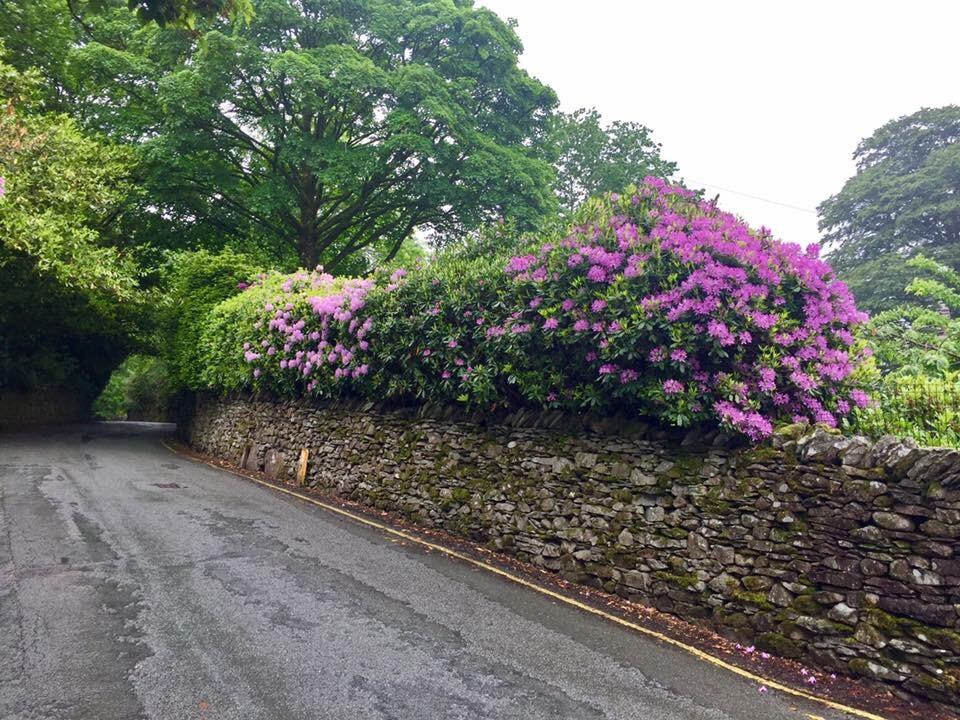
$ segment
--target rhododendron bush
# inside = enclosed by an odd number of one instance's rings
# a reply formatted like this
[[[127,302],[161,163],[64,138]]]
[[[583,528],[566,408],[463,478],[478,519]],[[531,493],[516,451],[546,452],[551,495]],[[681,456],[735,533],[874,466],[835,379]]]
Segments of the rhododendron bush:
[[[245,310],[218,309],[222,321],[242,325],[243,344],[215,350],[246,366],[233,382],[286,395],[332,396],[346,394],[376,398],[454,400],[480,406],[533,406],[636,414],[679,426],[712,421],[757,440],[769,434],[778,420],[829,423],[869,401],[855,381],[867,351],[854,341],[854,328],[865,320],[847,290],[813,248],[783,243],[677,188],[649,178],[639,188],[587,202],[568,233],[519,245],[515,252],[478,252],[468,247],[447,251],[426,267],[360,279],[335,279],[317,270],[259,282],[228,304]],[[215,311],[210,332],[219,332]]]

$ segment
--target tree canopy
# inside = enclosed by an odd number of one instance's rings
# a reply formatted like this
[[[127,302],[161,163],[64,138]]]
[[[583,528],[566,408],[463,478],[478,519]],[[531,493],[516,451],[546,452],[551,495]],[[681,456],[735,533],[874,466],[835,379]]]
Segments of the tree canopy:
[[[530,227],[553,208],[551,167],[538,157],[532,141],[541,134],[556,102],[554,92],[517,67],[521,45],[512,27],[490,11],[452,0],[357,0],[347,3],[331,0],[257,0],[249,23],[233,23],[219,18],[198,22],[196,32],[152,26],[125,30],[124,42],[111,42],[102,25],[93,27],[101,39],[85,41],[71,56],[72,88],[72,103],[88,126],[141,145],[143,181],[155,207],[174,223],[206,226],[237,238],[256,237],[258,242],[295,255],[306,267],[322,263],[341,272],[345,261],[367,246],[379,245],[388,258],[416,228],[442,237],[458,234],[507,214]]]
[[[546,140],[548,152],[553,154],[557,177],[556,192],[560,205],[567,211],[573,210],[589,198],[606,192],[619,191],[633,183],[638,183],[648,176],[670,178],[677,170],[676,164],[665,160],[660,156],[660,145],[652,140],[652,131],[641,123],[616,121],[604,126],[597,109],[580,109],[570,114],[560,113],[552,118]]]
[[[198,19],[219,16],[235,18],[249,18],[252,12],[251,0],[128,0],[129,9],[136,11],[139,18],[145,22],[154,21],[161,26],[170,25],[174,26],[193,27]]]
[[[830,261],[853,287],[860,305],[871,311],[886,309],[904,299],[903,289],[912,275],[903,265],[906,259],[921,251],[938,260],[960,267],[960,105],[928,109],[889,122],[860,144],[854,154],[858,171],[838,193],[819,206],[820,226],[830,251]]]

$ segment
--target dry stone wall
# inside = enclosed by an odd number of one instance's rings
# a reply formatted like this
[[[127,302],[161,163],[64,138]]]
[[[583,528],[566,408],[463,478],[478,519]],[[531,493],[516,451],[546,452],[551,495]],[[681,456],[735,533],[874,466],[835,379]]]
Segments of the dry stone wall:
[[[416,522],[466,536],[583,583],[698,621],[772,652],[893,684],[908,692],[951,703],[960,702],[960,452],[922,448],[887,437],[878,441],[836,435],[822,429],[790,428],[760,448],[732,448],[718,436],[661,437],[641,424],[608,419],[592,422],[550,413],[521,412],[505,416],[472,415],[436,407],[389,409],[368,404],[287,402],[238,397],[200,399],[190,430],[191,442],[200,450],[284,479],[293,478],[302,448],[309,449],[307,482],[360,502],[403,514]]]
[[[90,416],[90,399],[70,388],[52,388],[48,389],[19,392],[0,389],[0,431],[14,431],[35,426],[71,423],[83,421]]]

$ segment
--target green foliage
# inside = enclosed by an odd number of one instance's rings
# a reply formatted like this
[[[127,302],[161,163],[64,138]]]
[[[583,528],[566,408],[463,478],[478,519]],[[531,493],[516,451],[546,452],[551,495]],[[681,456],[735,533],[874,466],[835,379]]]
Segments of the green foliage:
[[[113,244],[124,247],[124,257],[145,271],[147,285],[159,280],[154,271],[164,263],[167,250],[200,247],[220,250],[225,244],[240,245],[258,244],[250,235],[239,237],[226,235],[222,227],[197,222],[196,216],[165,204],[148,186],[147,159],[142,139],[153,133],[159,68],[176,66],[190,47],[190,34],[184,31],[161,31],[154,23],[143,25],[127,7],[126,0],[72,0],[38,0],[34,2],[13,4],[9,12],[0,12],[0,35],[9,48],[8,61],[22,71],[38,72],[42,80],[36,91],[37,109],[68,113],[80,130],[94,137],[107,137],[129,152],[131,163],[126,176],[135,192],[126,197],[123,211],[112,218],[110,226],[103,231]]]
[[[370,381],[372,396],[426,400],[441,398],[479,406],[520,400],[518,384],[525,378],[532,381],[539,372],[520,371],[509,383],[497,381],[501,371],[512,374],[511,356],[526,352],[547,361],[546,348],[527,337],[506,338],[479,363],[464,363],[459,375],[443,380],[438,367],[449,360],[451,373],[458,372],[451,356],[459,353],[467,357],[476,346],[473,341],[452,352],[444,346],[456,337],[463,344],[461,324],[474,325],[477,308],[495,306],[508,307],[512,283],[503,270],[515,248],[523,244],[512,225],[487,227],[480,235],[480,248],[474,248],[470,242],[460,243],[439,254],[436,260],[420,272],[412,272],[396,292],[373,293],[370,299],[370,314],[375,317],[372,363],[374,369]],[[422,355],[429,347],[438,356],[432,361]],[[476,326],[478,338],[483,336],[486,326]],[[504,385],[513,386],[504,393]]]
[[[858,409],[848,425],[851,429],[873,436],[889,434],[913,438],[922,444],[960,447],[960,273],[921,255],[905,263],[906,268],[917,275],[905,288],[906,295],[914,300],[878,314],[870,321],[865,333],[874,349],[877,366],[886,374],[874,383],[872,394],[874,402],[870,407]]]
[[[20,255],[30,257],[39,272],[53,276],[64,287],[85,292],[96,302],[131,301],[136,289],[136,269],[120,250],[102,242],[102,230],[133,190],[127,179],[131,164],[131,155],[128,149],[100,142],[83,134],[70,118],[54,114],[30,114],[37,78],[33,73],[19,73],[0,63],[4,87],[0,103],[7,108],[0,116],[0,176],[5,177],[5,192],[0,203],[0,241],[4,258]]]
[[[37,91],[47,110],[54,109],[63,109],[64,99],[63,77],[66,59],[77,36],[75,24],[72,20],[66,0],[34,0],[30,2],[0,2],[0,41],[6,46],[7,54],[3,60],[22,72],[29,70],[37,74],[44,81]]]
[[[247,256],[230,250],[217,254],[203,250],[179,255],[173,261],[167,284],[166,328],[167,332],[166,360],[171,376],[180,386],[195,390],[201,386],[203,364],[200,359],[202,351],[201,340],[210,310],[220,302],[237,294],[261,272],[261,268]]]
[[[960,372],[947,371],[940,377],[931,377],[920,375],[893,375],[885,377],[877,389],[873,391],[874,404],[869,407],[857,409],[846,428],[874,437],[890,434],[900,437],[909,437],[926,446],[947,446],[960,448]]]
[[[876,315],[865,330],[872,345],[880,368],[887,373],[902,375],[923,375],[938,376],[951,371],[960,370],[960,274],[946,266],[919,255],[905,264],[912,272],[922,272],[906,286],[905,293],[916,302],[901,305]]]
[[[250,367],[244,360],[242,348],[245,343],[249,344],[251,323],[256,323],[265,305],[283,292],[281,287],[287,278],[274,273],[240,293],[215,306],[202,320],[203,326],[195,357],[195,367],[192,388],[211,388],[228,391],[249,387]],[[323,291],[312,289],[311,296],[322,295]],[[335,287],[340,288],[343,279],[336,281]]]
[[[519,42],[510,24],[468,2],[260,0],[256,19],[247,0],[146,0],[128,4],[128,0],[39,0],[4,4],[0,17],[0,39],[8,42],[10,65],[0,65],[2,96],[9,110],[0,120],[0,177],[6,176],[6,195],[0,199],[0,265],[10,282],[0,295],[0,385],[71,383],[94,393],[111,367],[132,351],[162,352],[177,382],[194,387],[199,382],[195,355],[204,331],[197,319],[256,273],[252,256],[273,267],[293,267],[298,256],[335,265],[339,272],[367,273],[372,267],[414,263],[425,255],[413,229],[448,237],[509,212],[530,227],[553,208],[550,169],[533,147],[555,102],[554,93],[518,68]],[[209,252],[190,260],[179,251],[201,247]],[[165,274],[172,249],[178,259]],[[169,298],[155,288],[168,283]]]
[[[85,135],[68,116],[43,112],[38,103],[38,73],[31,71],[21,72],[0,61],[0,175],[3,179],[3,192],[0,196],[0,270],[4,274],[0,294],[0,385],[26,389],[69,384],[93,397],[112,366],[133,348],[138,327],[143,325],[147,298],[139,291],[138,269],[108,231],[133,190],[127,179],[130,166],[130,151]]]
[[[266,300],[266,292],[258,287],[229,299],[214,307],[206,317],[197,351],[197,360],[194,374],[189,377],[192,386],[196,388],[214,388],[224,391],[238,390],[248,385],[250,368],[244,362],[242,353],[238,350],[248,339],[245,325]]]
[[[125,389],[128,372],[124,363],[113,372],[100,394],[93,403],[94,416],[99,419],[110,420],[126,419],[126,404]]]
[[[193,28],[198,19],[220,16],[249,21],[253,13],[251,0],[128,0],[128,5],[131,10],[135,10],[142,22],[154,21],[161,26],[171,26]]]
[[[381,251],[373,253],[368,266],[378,270],[390,270],[400,267],[408,268],[419,265],[429,260],[430,254],[423,244],[411,237],[404,242],[394,256],[389,258],[387,253]],[[358,274],[357,272],[347,274]]]
[[[923,304],[919,298],[911,295],[905,290],[916,274],[916,269],[908,264],[908,254],[888,254],[873,260],[864,261],[842,272],[842,277],[854,291],[858,301],[858,306],[863,305],[863,309],[875,315],[882,313],[904,303]],[[952,245],[929,249],[927,256],[948,267],[960,269],[960,241]]]
[[[425,267],[362,279],[335,278],[317,270],[270,276],[213,309],[202,331],[198,364],[201,384],[216,390],[256,389],[287,396],[334,397],[345,393],[378,399],[456,401],[476,407],[544,407],[646,415],[676,427],[715,421],[758,440],[772,431],[772,422],[783,416],[831,423],[868,399],[856,386],[862,350],[851,332],[864,318],[826,264],[798,246],[779,243],[681,189],[650,177],[642,186],[586,203],[566,235],[518,237],[509,225],[496,225],[474,242],[451,246]]]
[[[521,45],[512,27],[491,12],[466,2],[399,0],[360,0],[346,5],[338,0],[256,0],[251,22],[239,25],[215,18],[198,22],[196,32],[152,26],[118,29],[120,38],[112,38],[92,15],[96,40],[83,39],[70,53],[70,70],[66,73],[72,104],[85,123],[140,146],[141,171],[155,216],[209,239],[211,229],[235,239],[253,239],[280,257],[296,256],[308,268],[320,263],[339,272],[370,270],[350,265],[348,259],[369,247],[389,260],[416,228],[445,239],[507,214],[531,228],[553,209],[552,170],[533,147],[556,101],[553,92],[517,67]]]
[[[106,420],[128,419],[162,421],[170,416],[170,404],[174,389],[173,384],[162,359],[154,356],[140,355],[135,354],[128,357],[115,369],[103,390],[94,403],[93,409],[96,416]]]
[[[605,126],[601,122],[601,116],[596,109],[580,109],[570,114],[560,113],[552,118],[544,143],[547,155],[553,158],[557,177],[555,189],[561,207],[570,212],[591,197],[619,190],[630,185],[639,183],[647,176],[669,179],[677,170],[676,164],[660,157],[660,145],[653,141],[651,129],[638,123],[617,121]]]
[[[831,252],[831,261],[853,289],[861,307],[875,313],[887,309],[904,299],[902,269],[905,259],[921,251],[938,260],[956,265],[960,258],[960,150],[960,105],[923,110],[887,123],[859,145],[854,155],[857,162],[857,174],[849,180],[838,194],[826,200],[819,208],[820,226]]]

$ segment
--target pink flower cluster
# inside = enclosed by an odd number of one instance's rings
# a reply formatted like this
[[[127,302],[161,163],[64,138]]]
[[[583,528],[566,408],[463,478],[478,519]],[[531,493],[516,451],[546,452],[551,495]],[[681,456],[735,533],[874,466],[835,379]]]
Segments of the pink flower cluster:
[[[627,372],[637,408],[679,419],[712,418],[757,440],[771,433],[774,421],[781,417],[836,425],[838,416],[869,401],[849,380],[867,351],[855,347],[853,329],[867,318],[855,308],[852,294],[818,255],[818,248],[775,241],[767,230],[754,231],[737,218],[660,179],[648,178],[630,197],[608,197],[607,206],[550,248],[512,258],[504,269],[521,286],[529,286],[541,301],[535,310],[545,319],[538,325],[560,335],[579,336],[597,368],[597,381]]]
[[[830,424],[870,400],[855,384],[855,371],[866,355],[853,332],[864,319],[848,291],[814,249],[780,242],[682,189],[650,177],[638,188],[587,206],[566,236],[535,244],[508,258],[491,275],[488,256],[475,261],[453,255],[449,266],[442,255],[425,269],[380,274],[374,279],[335,279],[319,270],[253,283],[265,300],[243,354],[260,388],[330,395],[343,390],[380,399],[387,397],[450,400],[486,405],[530,404],[581,410],[624,410],[682,427],[704,421],[717,423],[757,440],[770,434],[776,421],[810,421]]]
[[[244,347],[244,358],[249,363],[260,363],[253,371],[254,377],[260,377],[262,370],[278,370],[291,380],[304,379],[306,392],[312,392],[322,384],[325,389],[340,382],[365,376],[370,371],[368,338],[374,319],[364,313],[367,295],[375,283],[372,279],[350,279],[338,281],[319,268],[312,272],[299,272],[287,278],[280,286],[281,294],[263,305],[264,317],[256,325],[267,333],[260,342],[260,348],[254,351],[247,342]],[[401,283],[403,274],[394,274],[393,282]]]

